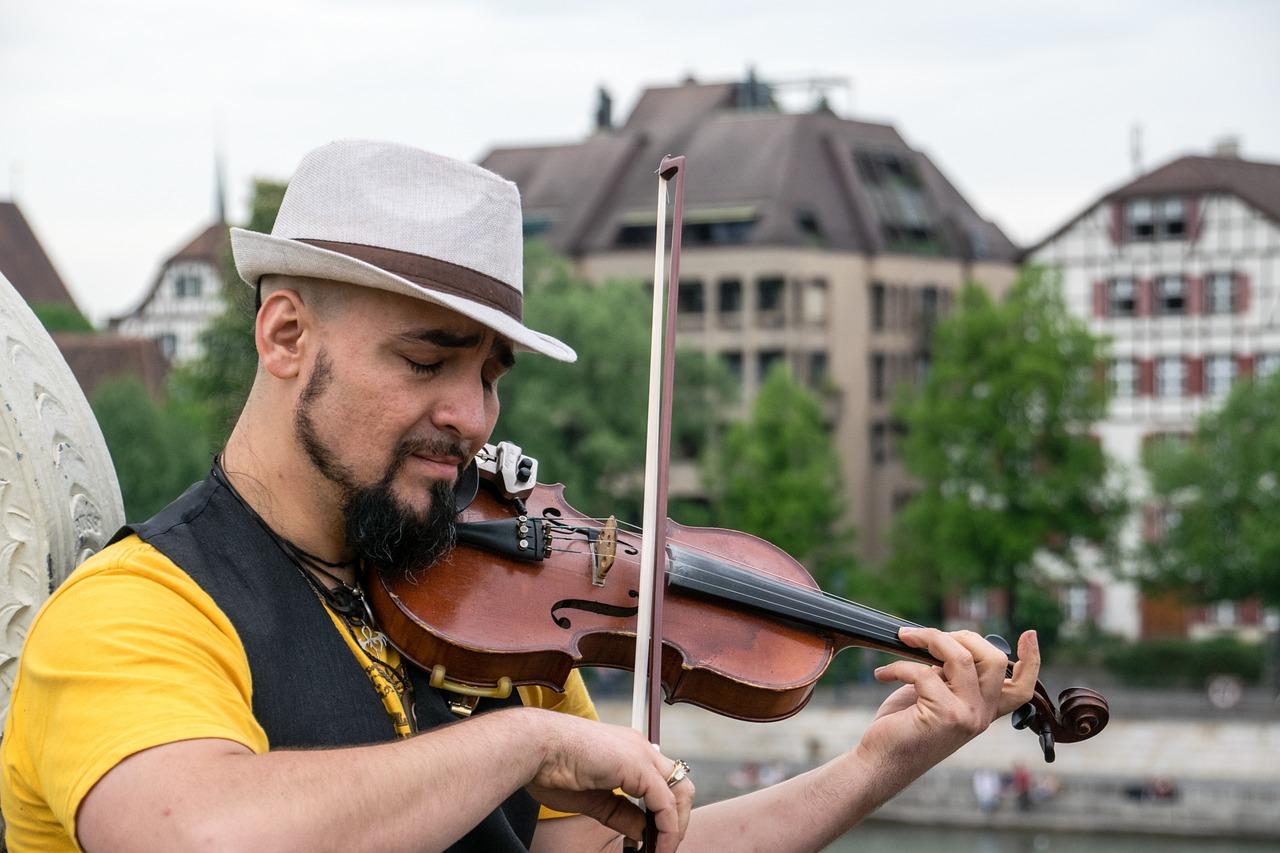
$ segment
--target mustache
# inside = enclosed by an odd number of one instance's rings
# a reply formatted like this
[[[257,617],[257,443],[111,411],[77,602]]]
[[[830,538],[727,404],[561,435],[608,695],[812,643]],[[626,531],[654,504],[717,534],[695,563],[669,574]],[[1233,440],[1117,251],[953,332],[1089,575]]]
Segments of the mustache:
[[[470,449],[461,441],[444,436],[433,436],[407,439],[401,442],[397,447],[385,479],[389,482],[411,455],[418,455],[440,457],[453,457],[459,459],[459,469],[472,455]]]

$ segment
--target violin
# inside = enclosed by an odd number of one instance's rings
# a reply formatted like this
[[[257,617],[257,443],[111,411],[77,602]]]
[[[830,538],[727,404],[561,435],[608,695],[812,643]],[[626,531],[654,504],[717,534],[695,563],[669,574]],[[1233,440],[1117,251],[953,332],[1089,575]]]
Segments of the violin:
[[[378,573],[367,579],[367,595],[377,623],[400,653],[431,674],[431,685],[471,697],[505,698],[519,685],[541,685],[562,691],[573,667],[632,669],[636,648],[640,535],[615,520],[585,518],[565,501],[563,485],[536,485],[536,463],[513,444],[487,445],[458,484],[457,547],[435,564],[419,570]],[[669,520],[663,564],[664,606],[660,679],[666,703],[687,702],[733,718],[762,722],[788,718],[806,705],[817,681],[840,650],[867,647],[933,665],[941,662],[899,640],[898,629],[914,623],[822,591],[804,566],[779,548],[753,535],[724,529],[687,527]],[[1076,686],[1060,692],[1056,705],[1039,681],[1030,702],[1012,714],[1014,726],[1038,734],[1046,761],[1054,761],[1054,746],[1094,737],[1109,720],[1108,702],[1093,690]],[[1008,654],[1008,644],[993,635],[987,638]]]

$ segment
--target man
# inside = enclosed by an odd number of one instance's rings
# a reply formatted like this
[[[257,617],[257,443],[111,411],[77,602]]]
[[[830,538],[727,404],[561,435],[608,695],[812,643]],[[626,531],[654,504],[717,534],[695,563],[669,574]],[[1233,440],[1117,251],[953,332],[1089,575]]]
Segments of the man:
[[[446,553],[451,541],[452,483],[492,432],[498,413],[498,385],[520,349],[572,361],[572,349],[521,324],[521,213],[515,186],[477,167],[396,145],[344,141],[308,154],[291,183],[271,236],[233,230],[233,247],[240,276],[262,290],[254,331],[260,366],[247,403],[211,476],[86,563],[54,594],[31,628],[14,691],[3,743],[3,804],[12,849],[163,850],[202,848],[272,850],[615,850],[642,831],[643,815],[615,790],[644,800],[661,832],[658,850],[798,850],[820,848],[1030,694],[1039,663],[1033,635],[1023,637],[1013,679],[1005,680],[1007,658],[975,634],[921,629],[902,638],[944,662],[940,669],[903,661],[880,669],[878,679],[902,682],[855,748],[819,769],[762,791],[691,811],[694,790],[682,767],[632,731],[598,723],[579,678],[562,695],[522,690],[522,702],[492,703],[454,726],[445,696],[389,647],[360,603],[360,573],[428,563]]]

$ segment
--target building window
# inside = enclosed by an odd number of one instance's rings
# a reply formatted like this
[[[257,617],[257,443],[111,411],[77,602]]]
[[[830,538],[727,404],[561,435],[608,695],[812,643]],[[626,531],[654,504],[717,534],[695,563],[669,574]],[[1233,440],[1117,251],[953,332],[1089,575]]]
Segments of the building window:
[[[1156,367],[1156,393],[1158,397],[1169,398],[1181,397],[1184,393],[1186,377],[1186,367],[1182,357],[1166,357],[1158,360]]]
[[[198,297],[201,292],[201,280],[199,276],[194,274],[179,274],[174,281],[174,293],[177,298],[181,298]]]
[[[718,282],[719,309],[720,313],[737,313],[742,311],[742,283],[740,279],[723,279]]]
[[[1129,239],[1133,241],[1141,241],[1152,240],[1155,232],[1154,219],[1154,209],[1152,203],[1149,199],[1134,199],[1127,203],[1125,221],[1127,225]]]
[[[825,245],[826,240],[816,215],[813,211],[805,209],[795,211],[795,223],[807,246],[818,247]]]
[[[758,377],[761,382],[765,380],[775,365],[782,363],[785,357],[785,353],[781,350],[761,350],[758,356]]]
[[[886,358],[884,353],[872,353],[870,367],[871,377],[870,385],[872,401],[883,401],[885,397],[887,384],[886,377]]]
[[[924,287],[921,291],[921,322],[926,329],[932,327],[936,322],[938,315],[938,291],[936,287],[930,285]]]
[[[885,326],[886,302],[886,285],[882,282],[877,281],[872,283],[871,290],[871,312],[872,330],[881,332]]]
[[[810,386],[820,389],[826,385],[828,377],[828,356],[826,351],[812,351],[809,355],[808,373]]]
[[[887,425],[882,421],[876,421],[871,426],[871,437],[870,446],[872,461],[877,466],[885,464],[887,457]]]
[[[1083,623],[1089,618],[1089,609],[1090,591],[1088,585],[1074,585],[1067,588],[1065,598],[1066,621],[1070,623]]]
[[[1235,301],[1235,277],[1230,273],[1214,273],[1206,276],[1204,288],[1204,310],[1206,314],[1229,314],[1234,311]]]
[[[741,351],[726,351],[720,353],[720,357],[727,370],[740,385],[743,378],[743,355]]]
[[[1236,625],[1238,616],[1236,605],[1233,601],[1221,601],[1211,606],[1210,615],[1211,623],[1219,627],[1233,627]]]
[[[1229,355],[1215,355],[1205,358],[1205,392],[1211,396],[1223,396],[1229,393],[1236,374],[1236,362],[1234,357]]]
[[[1179,239],[1186,235],[1186,227],[1185,206],[1181,198],[1167,198],[1158,203],[1157,209],[1159,214],[1157,218],[1158,232],[1159,236],[1166,239]]]
[[[159,346],[163,355],[168,359],[172,360],[176,352],[176,335],[169,333],[165,333],[156,337],[155,339]]]
[[[1255,367],[1255,375],[1260,378],[1265,378],[1275,373],[1280,366],[1280,353],[1265,353],[1259,355],[1256,360]]]
[[[1107,315],[1111,317],[1132,317],[1137,315],[1137,290],[1135,282],[1132,278],[1115,278],[1108,283],[1108,292]]]
[[[1132,359],[1119,359],[1112,362],[1109,378],[1113,395],[1117,398],[1132,398],[1138,395],[1139,371],[1137,362]]]
[[[1156,281],[1156,312],[1163,316],[1178,316],[1185,314],[1186,304],[1186,291],[1184,279],[1180,276],[1161,276]]]
[[[703,283],[695,278],[690,280],[680,280],[678,290],[678,304],[677,309],[679,313],[692,314],[700,314],[704,312],[705,306],[705,299]]]
[[[1168,197],[1160,199],[1140,198],[1128,200],[1125,209],[1125,220],[1128,239],[1132,241],[1148,241],[1160,239],[1181,239],[1186,236],[1187,228],[1186,216],[1187,206],[1182,198],[1174,197]]]
[[[826,280],[819,278],[808,282],[803,292],[803,299],[802,314],[807,324],[814,325],[820,325],[825,323],[827,315],[828,286]]]
[[[526,215],[522,222],[522,230],[524,239],[536,239],[540,238],[550,230],[553,224],[553,220],[549,217],[545,216],[534,216]]]
[[[759,325],[769,327],[781,326],[785,323],[784,308],[785,279],[778,277],[770,277],[757,280],[757,321]]]

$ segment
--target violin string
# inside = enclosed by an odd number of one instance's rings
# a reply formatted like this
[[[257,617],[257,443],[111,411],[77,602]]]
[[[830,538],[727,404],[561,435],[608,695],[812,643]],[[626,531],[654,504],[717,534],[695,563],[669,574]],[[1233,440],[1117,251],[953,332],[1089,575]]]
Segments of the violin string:
[[[795,589],[803,595],[804,599],[820,598],[836,606],[816,610],[814,603],[806,600],[804,605],[812,612],[829,617],[847,620],[854,617],[859,625],[882,627],[866,619],[856,617],[848,611],[854,609],[869,616],[878,616],[901,627],[920,627],[918,624],[821,590],[798,583],[790,578],[719,555],[697,546],[674,540],[676,545],[688,552],[702,555],[721,564],[766,577],[778,583]],[[639,531],[639,526],[619,521],[619,525]],[[575,516],[571,520],[599,521],[585,516]],[[685,564],[683,571],[697,570]],[[802,601],[798,596],[791,601]]]
[[[896,633],[889,628],[863,616],[859,611],[867,611],[884,616],[889,621],[897,625],[912,624],[856,603],[822,594],[820,590],[804,586],[770,573],[745,567],[735,561],[727,560],[699,549],[681,545],[686,551],[698,551],[725,564],[771,578],[782,586],[796,589],[799,594],[792,594],[783,589],[770,590],[776,598],[769,599],[756,595],[757,588],[751,586],[745,578],[738,579],[730,578],[730,584],[722,583],[723,577],[710,570],[685,563],[678,563],[672,567],[690,578],[703,578],[709,587],[733,590],[739,597],[755,603],[760,609],[802,619],[824,617],[854,634],[864,638],[899,647],[904,645]],[[844,607],[836,608],[818,605],[813,599],[838,601]],[[563,550],[585,556],[590,552]]]

